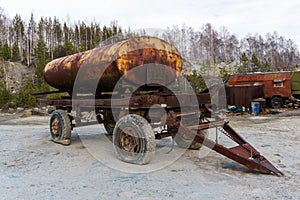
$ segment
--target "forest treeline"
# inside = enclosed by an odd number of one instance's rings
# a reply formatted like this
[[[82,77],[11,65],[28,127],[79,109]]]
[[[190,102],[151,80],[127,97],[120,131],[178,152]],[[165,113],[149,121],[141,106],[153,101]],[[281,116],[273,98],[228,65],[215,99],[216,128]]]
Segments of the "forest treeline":
[[[200,31],[184,25],[180,27],[176,25],[167,28],[161,37],[176,46],[180,51],[184,58],[197,64],[210,63],[227,63],[236,62],[239,66],[239,72],[272,71],[293,70],[300,62],[300,55],[296,45],[292,40],[279,35],[277,32],[269,33],[264,36],[257,34],[252,35],[250,34],[240,40],[233,34],[228,31],[226,27],[222,27],[218,31],[210,23],[202,25]],[[97,47],[103,42],[115,35],[122,36],[121,39],[132,36],[130,29],[124,30],[113,20],[109,26],[104,25],[102,26],[96,21],[89,23],[82,21],[71,23],[70,19],[66,21],[61,21],[56,17],[41,17],[37,22],[32,12],[29,21],[24,21],[18,13],[10,20],[5,14],[4,9],[0,8],[0,56],[5,60],[16,61],[20,61],[29,66],[34,63],[38,68],[43,68],[47,62],[56,58]]]
[[[209,23],[202,26],[201,30],[195,31],[194,28],[183,25],[182,27],[176,26],[167,29],[164,35],[164,39],[177,45],[181,52],[184,58],[199,64],[211,63],[215,64],[236,62],[237,68],[237,73],[241,73],[273,71],[283,71],[294,70],[300,63],[300,55],[296,45],[292,40],[279,35],[275,30],[273,33],[268,33],[264,36],[257,34],[249,34],[240,40],[233,34],[228,31],[226,27],[222,27],[218,31]]]
[[[99,46],[100,43],[117,34],[122,34],[122,30],[115,21],[111,22],[110,26],[105,25],[101,27],[98,22],[87,23],[82,21],[72,24],[69,22],[61,22],[57,17],[41,17],[37,22],[32,12],[29,21],[24,21],[20,15],[17,13],[13,19],[7,18],[3,9],[0,8],[0,57],[5,60],[9,60],[13,62],[17,62],[19,61],[28,66],[33,65],[37,68],[37,75],[39,76],[46,63],[56,58],[72,54],[94,48]]]

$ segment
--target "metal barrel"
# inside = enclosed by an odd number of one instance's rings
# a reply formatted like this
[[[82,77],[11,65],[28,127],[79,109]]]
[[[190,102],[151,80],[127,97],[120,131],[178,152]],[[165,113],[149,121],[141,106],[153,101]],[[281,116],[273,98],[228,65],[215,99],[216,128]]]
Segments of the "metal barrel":
[[[144,36],[125,40],[113,44],[83,52],[56,59],[48,63],[43,70],[45,80],[49,85],[62,91],[72,93],[75,80],[80,78],[81,92],[91,92],[89,85],[96,82],[97,84],[97,88],[96,92],[98,95],[103,92],[112,92],[116,84],[121,77],[125,77],[124,80],[129,84],[142,84],[145,78],[149,77],[149,71],[156,72],[155,75],[158,79],[160,75],[166,85],[167,84],[171,83],[180,73],[182,69],[182,59],[179,52],[174,46],[163,40],[153,37]],[[152,65],[139,73],[128,74],[129,71],[139,66],[147,65],[150,64]],[[159,67],[160,65],[167,66],[163,68]],[[159,71],[164,69],[164,72]]]

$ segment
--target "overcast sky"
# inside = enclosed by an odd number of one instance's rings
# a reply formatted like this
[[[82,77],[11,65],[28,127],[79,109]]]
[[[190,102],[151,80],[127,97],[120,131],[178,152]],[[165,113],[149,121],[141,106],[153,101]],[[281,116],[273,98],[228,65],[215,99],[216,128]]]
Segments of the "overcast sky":
[[[70,19],[71,23],[79,20],[90,22],[94,20],[101,23],[101,25],[108,25],[112,20],[117,20],[119,25],[124,28],[138,29],[143,28],[163,28],[186,24],[188,26],[192,26],[195,30],[199,30],[205,23],[210,23],[217,29],[224,25],[232,34],[235,34],[240,39],[244,37],[249,33],[253,34],[257,33],[263,36],[267,33],[277,31],[279,35],[282,35],[294,41],[300,50],[300,0],[200,0],[102,0],[74,0],[70,1],[66,0],[0,0],[0,5],[11,19],[17,14],[20,14],[23,20],[28,20],[32,11],[38,20],[41,16],[48,17],[58,17],[61,22]]]

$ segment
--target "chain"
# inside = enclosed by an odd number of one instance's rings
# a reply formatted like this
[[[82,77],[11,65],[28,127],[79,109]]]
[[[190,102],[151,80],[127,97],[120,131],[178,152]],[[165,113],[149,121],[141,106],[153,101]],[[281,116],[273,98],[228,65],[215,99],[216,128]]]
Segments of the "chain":
[[[250,158],[252,158],[254,154],[255,155],[259,155],[259,153],[258,152],[254,150],[254,153],[253,150],[250,146],[249,148],[249,146],[240,144],[241,143],[237,140],[239,139],[237,139],[229,134],[229,133],[222,128],[220,127],[218,127],[219,132],[220,131],[225,135],[234,141],[241,146],[241,147],[251,153],[249,154],[251,155]]]
[[[232,140],[238,143],[235,139],[236,138],[234,138],[226,132],[223,128],[219,127],[217,127],[218,130],[228,137]]]

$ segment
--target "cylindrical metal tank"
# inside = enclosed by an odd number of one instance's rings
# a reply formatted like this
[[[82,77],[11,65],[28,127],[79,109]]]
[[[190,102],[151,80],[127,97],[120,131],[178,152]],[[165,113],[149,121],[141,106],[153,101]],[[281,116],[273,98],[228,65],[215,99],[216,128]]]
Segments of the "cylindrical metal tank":
[[[182,59],[178,50],[172,45],[158,38],[145,36],[126,40],[102,47],[56,59],[48,63],[43,70],[45,80],[48,84],[62,91],[72,93],[75,80],[77,80],[80,76],[81,92],[91,92],[89,85],[98,82],[96,94],[98,95],[102,92],[112,92],[116,84],[121,77],[125,75],[125,79],[130,84],[140,84],[145,80],[145,76],[149,76],[150,70],[142,71],[143,73],[126,75],[130,70],[136,67],[146,65],[152,63],[151,67],[156,74],[163,76],[165,83],[167,84],[173,81],[179,74],[182,68]],[[163,73],[157,71],[160,65],[166,66]]]

